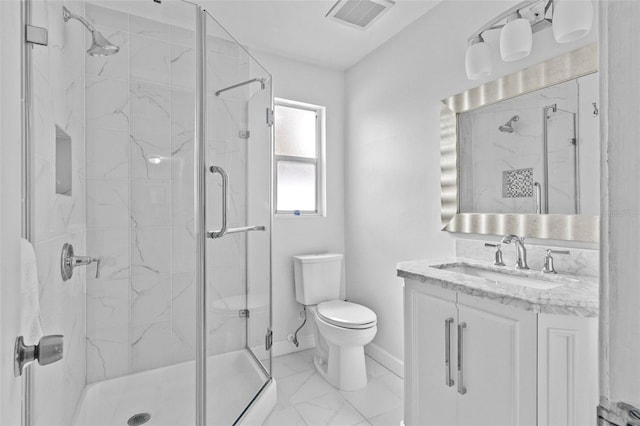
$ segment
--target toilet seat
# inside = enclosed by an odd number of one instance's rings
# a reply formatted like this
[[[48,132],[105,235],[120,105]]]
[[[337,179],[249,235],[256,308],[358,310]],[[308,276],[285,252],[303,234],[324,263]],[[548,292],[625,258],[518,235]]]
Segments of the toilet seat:
[[[377,318],[375,312],[364,306],[354,303],[338,300],[333,301],[323,302],[317,305],[317,312],[320,319],[334,326],[351,329],[366,329],[376,326]]]

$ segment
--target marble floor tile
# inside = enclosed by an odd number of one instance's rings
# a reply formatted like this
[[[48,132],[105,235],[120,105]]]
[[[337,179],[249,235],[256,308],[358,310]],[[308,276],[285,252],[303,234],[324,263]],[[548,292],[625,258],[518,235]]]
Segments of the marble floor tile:
[[[284,408],[277,406],[271,414],[263,424],[265,426],[307,426],[307,425],[294,406]]]
[[[278,385],[278,403],[264,424],[281,426],[296,425],[318,426],[322,425],[385,426],[400,426],[403,416],[403,379],[399,377],[370,357],[366,356],[367,373],[369,381],[366,388],[355,392],[342,392],[327,383],[315,369],[313,362],[314,349],[310,349],[273,358],[273,373]]]
[[[286,377],[278,381],[278,402],[285,406],[294,405],[298,403],[309,401],[321,396],[331,393],[336,393],[339,391],[323,379],[315,370],[311,370]]]
[[[392,410],[372,418],[368,419],[368,423],[374,426],[400,426],[403,419],[403,407],[401,406]]]
[[[331,393],[310,401],[296,404],[295,407],[307,424],[315,426],[327,425],[342,426],[353,426],[365,420],[363,416],[356,411],[354,407],[350,404],[338,393]]]
[[[276,380],[302,372],[314,370],[313,359],[313,350],[306,350],[308,351],[297,352],[273,358],[273,375],[276,379]],[[311,353],[310,357],[307,353]]]
[[[350,392],[344,391],[340,392],[364,417],[368,419],[392,410],[402,405],[403,400],[381,383],[375,380],[371,380],[365,389]]]

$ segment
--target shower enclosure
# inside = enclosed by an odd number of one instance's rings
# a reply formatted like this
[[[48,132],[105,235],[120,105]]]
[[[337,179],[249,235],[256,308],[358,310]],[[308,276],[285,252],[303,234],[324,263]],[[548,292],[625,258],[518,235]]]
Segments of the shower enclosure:
[[[24,25],[48,30],[48,40],[25,40],[23,63],[24,127],[24,236],[35,247],[39,292],[39,321],[44,335],[64,335],[64,358],[48,366],[29,365],[24,372],[24,424],[129,425],[223,425],[261,422],[275,403],[275,383],[271,376],[271,218],[272,76],[204,9],[182,0],[106,1],[22,1]],[[73,245],[76,258],[65,259],[61,252],[65,244]],[[63,278],[60,265],[75,266]]]

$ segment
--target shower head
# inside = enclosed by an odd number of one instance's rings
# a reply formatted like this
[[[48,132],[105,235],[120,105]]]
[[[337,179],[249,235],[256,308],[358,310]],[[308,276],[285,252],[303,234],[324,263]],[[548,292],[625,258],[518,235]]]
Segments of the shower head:
[[[71,19],[75,19],[79,21],[91,32],[92,38],[92,42],[91,46],[87,51],[88,54],[92,56],[108,56],[116,53],[119,51],[119,47],[110,42],[85,19],[81,16],[73,14],[65,7],[63,5],[63,17],[65,22],[67,22]]]
[[[512,127],[513,122],[515,122],[519,120],[519,116],[515,115],[510,119],[503,125],[499,126],[499,130],[504,133],[512,133],[516,130]]]

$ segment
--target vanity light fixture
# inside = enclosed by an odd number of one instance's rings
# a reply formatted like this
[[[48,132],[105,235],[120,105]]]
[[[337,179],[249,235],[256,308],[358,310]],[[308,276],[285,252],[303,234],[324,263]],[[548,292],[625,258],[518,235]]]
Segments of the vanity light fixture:
[[[592,0],[525,0],[496,17],[484,25],[468,38],[468,45],[465,57],[465,66],[467,75],[470,80],[475,80],[489,76],[492,71],[492,58],[491,49],[482,35],[489,30],[500,30],[500,55],[503,61],[507,62],[516,61],[526,57],[531,53],[533,34],[552,25],[555,39],[559,43],[566,43],[574,41],[586,36],[591,30],[593,15],[593,9]]]
[[[502,60],[506,62],[513,62],[528,56],[531,51],[533,39],[532,38],[532,29],[528,20],[522,17],[517,12],[507,19],[507,23],[502,29],[500,35],[500,52]]]

